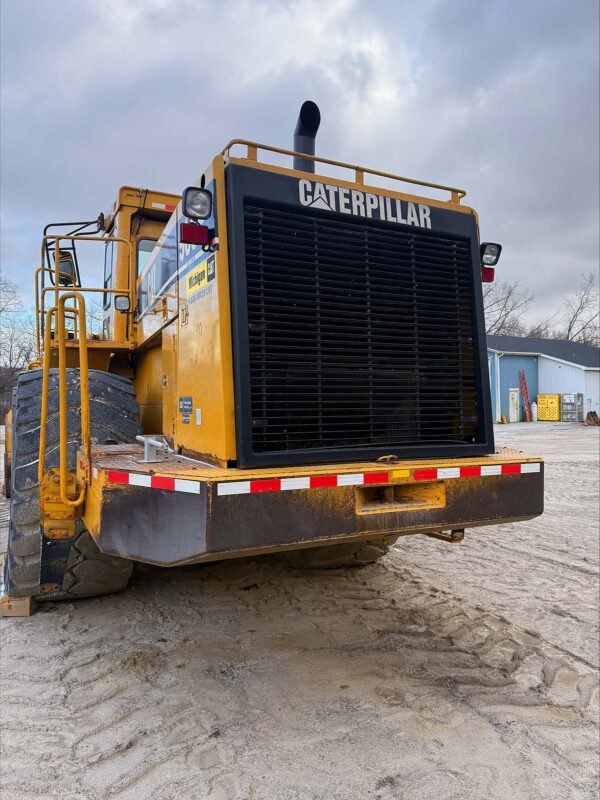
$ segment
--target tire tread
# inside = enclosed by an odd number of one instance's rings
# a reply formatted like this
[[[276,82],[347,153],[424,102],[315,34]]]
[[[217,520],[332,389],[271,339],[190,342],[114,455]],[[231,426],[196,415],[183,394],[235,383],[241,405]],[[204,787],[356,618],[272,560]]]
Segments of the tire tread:
[[[51,600],[100,595],[123,589],[127,584],[133,565],[131,561],[103,554],[81,522],[78,523],[68,560],[62,589],[56,593],[39,595],[39,577],[41,544],[39,520],[39,497],[37,476],[41,410],[42,370],[33,370],[20,374],[13,398],[13,437],[10,514],[8,548],[5,570],[5,583],[8,593],[14,596],[35,596],[39,600]],[[139,432],[139,411],[132,384],[128,378],[96,370],[89,371],[91,443],[131,442]],[[69,467],[73,468],[79,443],[80,425],[79,369],[67,369],[67,418]],[[58,441],[59,436],[58,383],[57,370],[50,370],[45,468],[57,467],[59,462]]]

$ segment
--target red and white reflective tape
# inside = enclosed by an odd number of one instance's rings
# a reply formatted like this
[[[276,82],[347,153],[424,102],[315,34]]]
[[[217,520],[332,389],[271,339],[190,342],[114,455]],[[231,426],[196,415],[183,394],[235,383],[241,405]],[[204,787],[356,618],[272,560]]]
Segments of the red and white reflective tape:
[[[171,212],[175,210],[177,206],[175,205],[163,204],[165,203],[152,202],[151,205],[152,208],[159,209]]]
[[[497,464],[444,468],[431,468],[415,469],[413,472],[413,477],[415,481],[422,480],[433,480],[478,477],[518,474],[535,473],[540,472],[540,463],[530,462],[526,463]]]
[[[198,494],[200,493],[201,482],[192,480],[171,478],[172,477],[107,470],[107,482],[125,485],[135,486],[179,492]]]
[[[414,481],[425,481],[534,473],[540,473],[541,466],[539,462],[529,462],[441,468],[419,468],[361,473],[353,473],[231,481],[217,483],[217,495],[221,496],[338,487],[387,484],[409,478],[411,474]],[[111,483],[180,492],[199,494],[201,482],[164,476],[107,470],[107,481]],[[93,471],[94,479],[99,474],[95,467]]]
[[[217,495],[250,494],[264,492],[331,487],[356,486],[374,484],[385,484],[411,476],[409,469],[402,469],[389,471],[352,474],[324,475],[306,477],[280,478],[225,482],[217,484]],[[540,463],[521,463],[517,464],[501,464],[444,468],[412,469],[413,481],[479,477],[540,472]]]
[[[217,487],[217,495],[248,494],[275,491],[282,491],[331,487],[354,486],[373,484],[384,484],[390,482],[390,473],[386,471],[352,474],[326,475],[263,479],[243,481],[236,481],[219,483]]]

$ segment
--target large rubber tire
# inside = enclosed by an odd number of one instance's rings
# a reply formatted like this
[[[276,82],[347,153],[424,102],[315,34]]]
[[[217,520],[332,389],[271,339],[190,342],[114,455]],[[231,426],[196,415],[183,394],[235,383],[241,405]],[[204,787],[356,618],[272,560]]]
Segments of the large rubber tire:
[[[385,539],[377,539],[291,551],[286,554],[286,560],[291,566],[301,569],[328,569],[358,567],[372,563],[383,557],[389,551],[389,546],[395,542],[397,537],[392,536]]]
[[[58,592],[41,595],[39,586],[41,541],[39,511],[38,457],[41,410],[42,375],[41,369],[20,374],[13,403],[12,463],[9,535],[4,577],[6,593],[13,596],[32,596],[40,600],[52,600],[101,595],[121,590],[127,585],[133,566],[131,561],[102,554],[80,521],[69,555],[62,589]],[[132,442],[139,433],[139,409],[130,379],[90,369],[89,374],[91,440],[97,444]],[[80,439],[79,369],[67,369],[68,463],[74,469]],[[59,466],[58,374],[56,370],[51,370],[46,435],[46,469]]]
[[[6,499],[10,499],[11,475],[11,461],[7,452],[4,450],[3,457],[3,494]]]

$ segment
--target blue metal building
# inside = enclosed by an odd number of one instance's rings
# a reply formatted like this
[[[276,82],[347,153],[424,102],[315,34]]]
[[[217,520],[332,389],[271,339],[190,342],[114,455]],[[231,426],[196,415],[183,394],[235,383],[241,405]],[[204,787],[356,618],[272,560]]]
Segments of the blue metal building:
[[[487,336],[488,360],[491,388],[493,420],[500,423],[503,414],[507,421],[511,420],[510,405],[511,390],[518,390],[518,421],[524,420],[524,416],[519,377],[519,371],[524,370],[529,395],[532,401],[536,401],[538,393],[544,394],[579,393],[584,394],[584,411],[599,410],[600,351],[596,347],[566,341],[507,336]]]

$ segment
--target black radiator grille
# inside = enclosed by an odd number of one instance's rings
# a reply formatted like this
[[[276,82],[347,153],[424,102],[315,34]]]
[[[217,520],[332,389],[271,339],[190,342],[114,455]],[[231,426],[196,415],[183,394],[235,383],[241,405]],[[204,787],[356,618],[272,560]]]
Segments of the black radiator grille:
[[[354,219],[339,215],[247,200],[245,206],[245,229],[252,436],[252,448],[255,453],[350,448],[396,448],[419,445],[472,443],[477,439],[477,413],[470,241],[407,229],[394,224]]]

